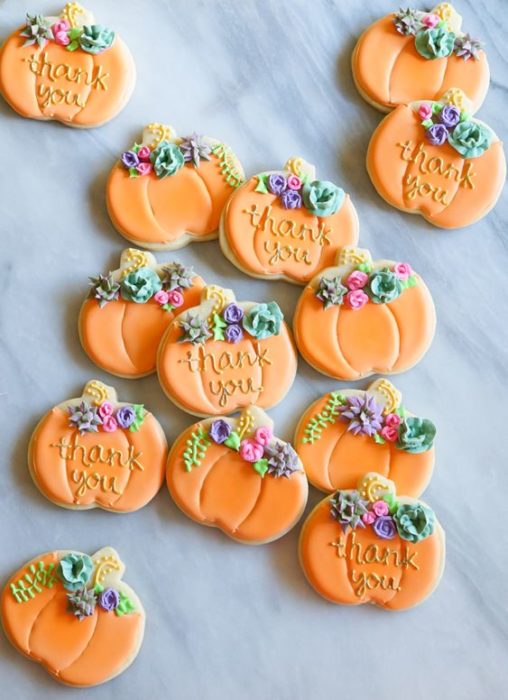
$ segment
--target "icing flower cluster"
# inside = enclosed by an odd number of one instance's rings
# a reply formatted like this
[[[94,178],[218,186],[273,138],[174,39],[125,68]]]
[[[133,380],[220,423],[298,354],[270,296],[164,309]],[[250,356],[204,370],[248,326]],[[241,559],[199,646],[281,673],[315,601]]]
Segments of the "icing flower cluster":
[[[481,156],[491,145],[493,136],[489,128],[475,120],[471,120],[467,112],[451,104],[443,104],[439,102],[421,102],[418,107],[417,112],[426,131],[426,139],[432,146],[441,146],[447,143],[452,147],[464,158],[473,158]]]
[[[380,539],[389,540],[397,536],[409,542],[416,543],[431,535],[434,531],[435,515],[431,509],[419,502],[411,503],[398,503],[393,493],[388,493],[380,498],[364,499],[358,490],[342,490],[335,493],[330,500],[330,511],[331,517],[338,521],[343,531],[370,526]]]
[[[179,325],[183,332],[179,342],[190,342],[194,344],[201,344],[213,337],[214,340],[224,340],[231,343],[238,343],[243,339],[245,331],[258,340],[264,339],[279,334],[284,315],[277,303],[273,301],[272,302],[257,304],[247,312],[239,305],[235,303],[230,303],[219,313],[214,313],[211,319],[204,320],[197,314],[187,314],[186,318],[180,320]]]
[[[26,14],[26,25],[20,35],[25,38],[24,46],[35,45],[39,48],[44,48],[48,42],[52,41],[70,51],[74,51],[78,48],[89,54],[96,55],[108,49],[112,46],[115,36],[113,31],[101,25],[72,26],[67,19],[61,16],[55,23],[54,18],[38,15]]]
[[[139,430],[147,413],[142,404],[127,404],[116,407],[109,401],[105,400],[97,406],[91,404],[83,400],[75,405],[69,405],[68,410],[70,427],[76,429],[82,434],[102,431],[112,433],[119,429],[124,429],[134,433]]]
[[[373,269],[369,263],[361,263],[344,278],[339,275],[331,277],[322,276],[315,294],[323,304],[324,309],[338,305],[344,305],[351,310],[359,310],[369,302],[377,304],[384,304],[393,301],[400,296],[404,290],[417,284],[417,278],[408,263],[394,263],[391,268]]]
[[[190,136],[180,139],[178,143],[164,140],[153,147],[148,145],[136,144],[129,150],[125,151],[121,157],[122,164],[129,172],[130,177],[146,176],[153,172],[159,179],[176,174],[186,163],[191,163],[198,169],[201,160],[210,160],[213,152],[212,145],[202,136],[194,133]]]
[[[312,214],[319,217],[325,217],[333,215],[341,206],[345,195],[343,190],[331,182],[316,180],[311,181],[305,176],[301,177],[293,173],[275,173],[262,173],[257,176],[258,183],[255,189],[256,192],[276,195],[284,208],[289,209],[298,209],[304,206]]]
[[[449,17],[445,4],[437,7],[434,11],[429,13],[402,7],[395,15],[393,21],[397,31],[404,36],[415,36],[415,50],[426,59],[433,59],[447,57],[454,54],[466,61],[472,58],[478,60],[482,44],[467,34],[457,34],[450,28]]]
[[[122,592],[114,588],[105,588],[98,584],[93,587],[87,587],[91,580],[93,568],[93,562],[89,556],[76,553],[69,553],[60,559],[57,569],[57,575],[66,590],[69,591],[67,595],[69,611],[80,621],[94,614],[97,606],[105,612],[114,612],[118,617],[135,611],[135,607],[131,600]]]

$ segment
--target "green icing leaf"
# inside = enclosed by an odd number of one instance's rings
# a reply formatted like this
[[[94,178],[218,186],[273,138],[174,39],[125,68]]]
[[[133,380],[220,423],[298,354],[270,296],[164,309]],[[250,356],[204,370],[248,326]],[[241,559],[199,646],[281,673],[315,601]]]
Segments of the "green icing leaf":
[[[461,112],[460,119],[461,122],[467,121],[470,119],[470,115],[466,111],[462,111],[464,112]]]
[[[93,590],[97,594],[99,594],[104,591],[104,587],[99,583],[96,583]]]
[[[135,420],[131,424],[129,427],[129,431],[133,432],[137,432],[141,426],[144,420],[146,413],[145,408],[144,410],[144,405],[140,404],[133,404],[132,406],[135,412],[136,416]]]
[[[375,442],[378,444],[385,444],[385,440],[377,433],[375,433],[373,437]]]
[[[396,414],[403,418],[407,415],[407,413],[405,409],[401,404],[395,411]]]
[[[417,279],[416,275],[412,275],[408,278],[407,282],[407,286],[409,287],[413,287],[417,285]]]
[[[213,319],[212,328],[214,340],[225,340],[224,330],[227,326],[227,324],[218,314],[214,314]]]
[[[261,459],[253,463],[253,467],[256,472],[263,478],[268,469],[268,459],[264,458]]]
[[[119,592],[120,600],[118,605],[115,610],[115,614],[120,617],[120,616],[131,613],[135,611],[135,607],[130,598],[120,591]]]
[[[366,273],[370,273],[372,270],[372,266],[370,263],[366,262],[358,265],[357,264],[357,269]]]
[[[382,498],[388,505],[390,514],[391,514],[395,513],[398,509],[399,505],[393,493],[386,493]]]
[[[76,50],[79,46],[79,45],[78,41],[72,41],[67,45],[66,50],[72,52]]]
[[[302,442],[312,444],[320,438],[323,430],[327,427],[327,424],[334,424],[339,413],[338,407],[346,402],[345,396],[338,392],[330,392],[328,400],[322,411],[315,416],[311,418],[305,427]]]
[[[135,177],[139,177],[139,174],[136,168],[129,168],[129,176],[135,178]]]
[[[240,437],[237,432],[233,431],[229,436],[224,442],[225,445],[237,451],[239,450],[241,440]]]
[[[431,119],[427,119],[422,121],[422,126],[426,127],[424,128],[426,129],[430,128],[433,124],[433,122]]]
[[[257,181],[258,181],[257,185],[255,189],[255,192],[264,193],[268,193],[269,191],[267,185],[268,178],[268,174],[262,173],[257,176]]]
[[[162,305],[162,309],[169,312],[174,310],[175,307],[169,303]]]
[[[444,106],[437,102],[434,102],[432,106],[432,110],[433,114],[437,114],[441,112]]]
[[[135,143],[133,147],[130,150],[137,154],[140,149],[142,144]]]
[[[188,472],[192,471],[192,467],[200,466],[202,460],[205,456],[206,450],[211,443],[206,432],[200,424],[197,429],[192,433],[190,438],[186,442],[187,446],[183,453],[183,458],[185,467]]]
[[[82,27],[74,27],[69,30],[68,30],[67,34],[71,42],[79,38],[81,35],[83,31]]]

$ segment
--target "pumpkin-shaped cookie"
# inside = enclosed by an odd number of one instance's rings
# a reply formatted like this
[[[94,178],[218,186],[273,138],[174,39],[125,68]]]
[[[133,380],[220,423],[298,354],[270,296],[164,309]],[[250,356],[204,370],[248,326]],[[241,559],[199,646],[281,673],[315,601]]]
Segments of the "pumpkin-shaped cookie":
[[[344,605],[374,604],[387,610],[401,610],[413,607],[424,601],[436,588],[441,578],[445,561],[445,535],[433,511],[423,502],[397,493],[394,483],[374,472],[365,474],[360,480],[356,489],[338,491],[320,502],[307,518],[302,528],[299,545],[300,561],[306,577],[317,593],[334,603]]]
[[[288,160],[283,170],[260,173],[247,180],[230,198],[224,210],[221,221],[220,242],[223,252],[230,261],[246,274],[256,277],[270,279],[284,279],[297,284],[305,284],[320,270],[333,264],[339,249],[346,245],[355,245],[358,240],[359,226],[357,214],[349,196],[341,188],[330,182],[317,180],[315,168],[297,156]]]
[[[110,547],[104,547],[92,556],[76,551],[54,551],[37,556],[11,576],[2,593],[1,602],[1,620],[8,639],[19,652],[37,662],[58,681],[71,686],[86,687],[101,684],[120,674],[134,661],[142,644],[145,624],[145,613],[137,594],[122,580],[125,568],[116,551]]]
[[[430,346],[435,331],[435,310],[431,295],[421,277],[412,270],[409,264],[385,260],[372,261],[368,250],[344,248],[339,255],[337,266],[328,268],[314,277],[301,294],[295,312],[293,325],[297,346],[304,359],[318,371],[340,380],[357,380],[375,373],[392,374],[408,370],[420,360]]]
[[[449,229],[468,226],[485,216],[495,204],[501,192],[506,176],[506,163],[502,143],[487,125],[471,116],[469,99],[459,91],[451,90],[438,101],[421,101],[399,106],[381,122],[372,136],[367,153],[367,169],[377,192],[390,204],[405,212],[419,214],[436,226]]]
[[[38,424],[31,438],[29,448],[29,469],[35,483],[43,495],[57,505],[67,508],[83,510],[97,507],[113,512],[131,512],[143,507],[157,494],[163,482],[167,450],[166,438],[157,419],[140,404],[119,403],[114,389],[95,379],[87,383],[81,397],[65,401],[51,409]]]
[[[193,241],[206,241],[217,237],[221,213],[229,196],[244,181],[244,172],[238,159],[229,146],[215,139],[194,133],[189,136],[179,137],[171,126],[154,123],[145,128],[141,141],[122,154],[120,160],[112,169],[107,184],[106,197],[109,214],[116,229],[126,238],[141,247],[157,250],[180,248]]]
[[[436,430],[434,424],[428,419],[414,416],[401,403],[401,393],[386,379],[377,379],[365,390],[348,389],[333,391],[318,399],[305,411],[296,429],[294,445],[303,463],[309,481],[317,488],[328,493],[338,490],[355,488],[367,465],[370,470],[389,478],[394,482],[398,491],[412,497],[418,497],[425,489],[431,478],[435,459],[433,443]]]
[[[170,453],[167,469],[167,484],[172,497],[183,512],[198,523],[219,528],[234,540],[250,544],[260,544],[272,541],[282,536],[293,527],[302,515],[307,501],[308,485],[301,461],[291,445],[274,436],[272,420],[259,407],[251,406],[243,410],[239,418],[209,418],[191,426],[177,438]]]
[[[126,105],[134,88],[136,71],[133,59],[127,47],[114,31],[95,22],[91,13],[75,2],[69,2],[58,16],[26,15],[26,24],[12,33],[0,49],[0,91],[11,107],[22,116],[39,120],[55,120],[70,126],[85,128],[100,126],[115,117]]]
[[[297,357],[291,333],[283,319],[283,314],[277,303],[273,301],[267,303],[237,302],[232,291],[215,286],[208,286],[203,289],[201,304],[182,313],[171,322],[159,347],[157,369],[160,383],[169,398],[184,411],[200,416],[228,414],[254,403],[262,408],[269,408],[281,401],[293,383],[297,365]]]
[[[387,112],[400,104],[406,104],[418,99],[435,100],[449,88],[458,87],[470,96],[475,110],[479,108],[485,97],[489,86],[489,66],[481,43],[462,31],[462,18],[449,3],[440,3],[430,13],[403,7],[397,12],[384,17],[372,24],[361,36],[352,55],[352,71],[357,88],[364,99],[378,109]]]
[[[192,267],[186,267],[174,261],[158,264],[152,254],[134,249],[125,249],[122,254],[119,269],[90,279],[90,293],[81,308],[78,325],[81,343],[89,358],[99,367],[110,373],[126,378],[138,378],[155,372],[157,350],[163,334],[174,317],[183,310],[198,305],[204,281],[194,273]]]

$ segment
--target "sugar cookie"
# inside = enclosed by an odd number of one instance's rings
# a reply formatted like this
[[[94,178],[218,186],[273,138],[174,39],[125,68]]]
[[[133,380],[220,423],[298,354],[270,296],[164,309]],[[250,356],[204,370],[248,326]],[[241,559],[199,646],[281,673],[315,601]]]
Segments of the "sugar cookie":
[[[402,610],[416,606],[430,596],[439,583],[444,569],[445,557],[445,534],[434,513],[424,502],[397,494],[394,483],[374,472],[365,474],[358,483],[357,489],[339,491],[320,502],[308,517],[302,528],[299,545],[300,561],[306,577],[317,593],[334,603],[344,605],[374,604],[387,610]]]
[[[366,464],[370,470],[389,478],[395,483],[397,491],[416,498],[424,491],[430,480],[434,465],[435,457],[433,444],[436,430],[430,419],[418,417],[408,411],[401,403],[401,394],[392,383],[383,377],[372,382],[366,390],[342,389],[330,392],[317,400],[303,414],[296,429],[294,445],[302,461],[309,481],[320,490],[329,493],[339,489],[354,489],[360,477],[364,474]]]
[[[284,321],[282,312],[276,302],[258,303],[249,301],[237,302],[233,291],[216,286],[208,286],[203,289],[201,304],[182,313],[171,322],[159,347],[157,369],[160,383],[169,398],[184,411],[200,416],[228,414],[254,403],[261,408],[270,408],[282,400],[294,381],[297,364],[297,356],[290,330]]]
[[[337,266],[328,268],[314,277],[301,294],[295,312],[293,326],[297,346],[304,359],[318,371],[340,380],[357,380],[375,373],[392,374],[408,370],[421,359],[431,344],[435,329],[435,308],[430,293],[421,277],[412,270],[409,264],[385,260],[372,261],[369,251],[346,247],[339,254]]]
[[[125,567],[114,548],[104,547],[92,556],[72,550],[54,551],[37,556],[12,575],[3,591],[1,601],[1,620],[8,639],[19,652],[42,665],[45,670],[57,680],[70,686],[85,687],[101,684],[117,676],[128,668],[139,652],[143,639],[146,614],[137,595],[123,580]]]
[[[99,508],[113,512],[128,512],[137,510],[147,504],[158,492],[163,482],[168,449],[166,439],[158,420],[140,404],[119,403],[114,389],[97,380],[87,382],[81,397],[67,400],[54,407],[42,418],[31,438],[29,448],[29,469],[35,483],[43,495],[58,506],[78,510]]]
[[[152,122],[144,129],[141,141],[123,153],[118,163],[113,167],[107,183],[106,198],[108,211],[115,228],[126,238],[138,246],[155,250],[176,249],[195,241],[206,241],[217,237],[221,212],[229,196],[244,181],[244,171],[238,159],[229,146],[215,139],[194,133],[189,136],[178,137],[173,127]]]
[[[172,497],[183,512],[198,523],[219,528],[227,535],[240,542],[251,544],[262,544],[279,538],[292,528],[302,515],[307,501],[308,485],[301,461],[291,445],[274,436],[272,420],[258,407],[250,406],[243,410],[239,418],[209,418],[191,426],[177,438],[169,455],[167,470],[167,484]]]
[[[407,8],[383,17],[366,29],[359,39],[352,56],[352,72],[357,88],[364,99],[377,109],[387,112],[400,104],[406,104],[418,99],[435,100],[449,88],[458,87],[471,97],[475,111],[480,107],[488,91],[490,75],[486,54],[480,42],[461,30],[462,18],[449,3],[441,3],[429,12]]]
[[[0,49],[0,92],[12,108],[22,116],[38,120],[55,120],[70,126],[85,128],[100,126],[115,117],[126,105],[134,89],[136,73],[133,58],[128,48],[113,30],[95,22],[92,14],[74,1],[66,4],[59,16],[26,15],[26,24],[12,33]]]
[[[333,264],[338,250],[343,246],[356,244],[358,240],[359,226],[357,214],[349,196],[339,187],[328,181],[317,180],[315,168],[300,157],[293,157],[288,160],[282,171],[263,172],[247,180],[230,198],[221,217],[220,243],[225,256],[243,272],[254,277],[273,279],[284,279],[297,284],[305,284],[320,270]]]
[[[138,378],[155,372],[157,350],[164,332],[177,313],[199,303],[201,293],[205,283],[193,270],[174,261],[159,264],[151,253],[130,248],[123,251],[120,262],[120,268],[104,275],[100,274],[91,278],[89,295],[81,307],[78,324],[81,343],[89,358],[99,367],[110,373],[126,378]]]

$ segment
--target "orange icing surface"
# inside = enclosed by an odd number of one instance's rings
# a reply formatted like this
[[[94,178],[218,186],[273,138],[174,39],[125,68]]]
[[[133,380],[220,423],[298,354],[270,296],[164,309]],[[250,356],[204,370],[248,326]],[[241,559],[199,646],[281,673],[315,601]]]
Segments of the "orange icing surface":
[[[127,169],[119,163],[115,165],[110,174],[106,189],[107,207],[114,226],[126,238],[142,246],[158,248],[177,248],[187,243],[186,232],[195,240],[203,240],[216,237],[221,212],[233,189],[224,179],[218,157],[212,154],[209,161],[201,160],[198,168],[188,163],[173,175],[158,179],[154,173],[147,176],[131,178]]]
[[[367,169],[377,191],[388,203],[404,211],[420,213],[428,222],[443,228],[455,228],[468,226],[483,217],[495,205],[504,184],[506,173],[506,163],[501,141],[494,141],[482,156],[466,160],[447,143],[442,146],[432,146],[425,138],[425,131],[420,119],[410,106],[401,105],[382,121],[372,136],[367,153]]]
[[[398,298],[387,304],[368,303],[358,311],[337,305],[325,310],[322,303],[315,295],[315,290],[311,283],[302,292],[295,311],[293,326],[297,346],[304,359],[318,371],[340,380],[357,380],[375,373],[390,374],[405,371],[417,363],[426,352],[433,338],[435,326],[435,311],[431,295],[422,279],[418,276],[418,284],[403,291]]]
[[[309,213],[305,206],[295,210],[285,209],[276,195],[256,192],[257,177],[253,177],[238,189],[229,200],[224,213],[223,234],[226,242],[234,257],[233,262],[248,274],[264,277],[284,275],[293,282],[304,284],[320,270],[333,264],[339,249],[346,245],[354,245],[358,241],[359,229],[358,218],[350,197],[346,194],[339,210],[332,216],[319,218]],[[253,210],[260,213],[253,216],[249,213]],[[326,240],[320,234],[324,232]]]
[[[157,350],[161,339],[168,326],[175,316],[174,311],[165,311],[153,298],[144,304],[140,304],[120,299],[110,302],[101,308],[96,299],[87,299],[82,306],[79,318],[79,333],[84,350],[95,364],[110,373],[129,378],[137,378],[155,372]],[[184,304],[176,310],[176,314],[199,303],[200,295],[205,283],[200,277],[194,277],[192,287],[183,290]]]
[[[158,492],[163,482],[168,449],[166,439],[159,423],[151,413],[147,413],[138,431],[130,431],[119,428],[114,432],[80,433],[69,425],[68,413],[56,406],[44,417],[35,430],[30,444],[29,459],[30,470],[37,486],[47,498],[61,506],[84,508],[98,507],[117,512],[134,511],[146,505]],[[106,461],[112,450],[115,452],[110,464]],[[63,440],[66,445],[77,445],[64,448],[57,447]]]
[[[308,488],[306,476],[303,470],[292,473],[290,477],[273,477],[267,473],[263,478],[255,471],[251,463],[244,461],[237,452],[227,447],[213,443],[207,447],[205,457],[199,466],[194,466],[190,472],[185,469],[183,454],[187,447],[187,441],[199,424],[191,426],[176,439],[170,454],[167,466],[167,483],[171,496],[182,511],[191,518],[199,523],[220,528],[223,532],[234,539],[252,544],[261,543],[277,539],[293,527],[303,512],[307,500]]]
[[[2,592],[1,603],[1,618],[7,636],[12,644],[23,654],[39,663],[58,680],[74,686],[90,686],[104,682],[121,672],[137,653],[144,626],[143,616],[135,612],[121,616],[106,612],[97,606],[93,615],[80,621],[68,611],[66,592],[58,579],[51,588],[42,587],[42,591],[27,601],[18,603],[10,591],[10,583],[17,583],[24,575],[30,565],[42,561],[46,566],[51,563],[58,564],[60,552],[52,552],[33,559],[13,575]]]
[[[373,603],[388,610],[401,610],[417,605],[430,595],[438,583],[443,569],[445,550],[444,532],[436,522],[433,534],[415,544],[405,541],[397,535],[391,540],[380,540],[369,525],[364,529],[360,527],[344,535],[339,523],[331,517],[329,498],[325,498],[309,515],[302,528],[299,547],[301,564],[308,581],[320,595],[337,604],[350,605]],[[375,545],[381,558],[385,548],[398,553],[402,561],[407,553],[408,558],[415,553],[411,561],[416,565],[395,566],[393,552],[388,558],[387,563],[365,562],[364,557],[370,544],[369,560]],[[342,537],[345,556],[338,556],[339,549],[331,543],[337,543]],[[362,589],[363,576],[366,581]]]
[[[434,446],[428,451],[417,454],[411,454],[396,447],[394,443],[378,444],[368,435],[355,435],[347,429],[349,423],[337,417],[333,424],[327,423],[319,438],[312,443],[303,442],[305,428],[310,419],[326,407],[328,394],[311,404],[301,418],[296,430],[294,445],[303,463],[309,481],[318,489],[328,493],[345,489],[355,489],[359,479],[363,476],[367,464],[370,471],[374,471],[396,483],[397,491],[416,498],[423,492],[431,478],[435,460]]]
[[[52,119],[67,124],[80,127],[93,127],[102,125],[117,115],[125,105],[133,90],[135,79],[135,66],[129,49],[117,35],[110,49],[94,56],[79,49],[72,52],[52,41],[42,48],[35,46],[22,47],[25,39],[19,35],[24,27],[20,27],[3,44],[0,54],[0,91],[13,109],[24,117],[43,120]],[[40,63],[34,72],[29,68],[32,58]],[[99,75],[103,80],[96,80]]]
[[[398,33],[393,23],[393,15],[388,15],[375,22],[361,35],[353,54],[352,66],[354,79],[359,89],[368,100],[384,111],[389,111],[398,105],[417,100],[435,100],[449,88],[461,88],[472,100],[475,111],[479,108],[485,97],[489,86],[489,68],[485,52],[481,51],[478,60],[472,59],[466,61],[454,54],[446,58],[426,59],[417,52],[415,47],[414,36],[404,36]]]

